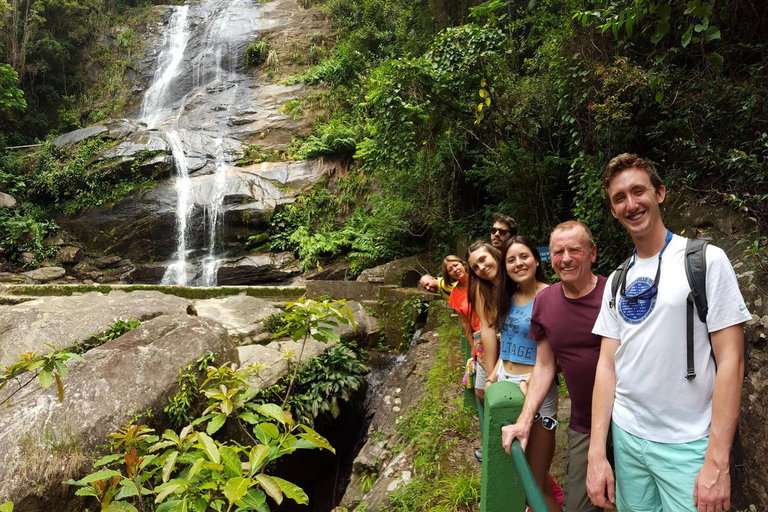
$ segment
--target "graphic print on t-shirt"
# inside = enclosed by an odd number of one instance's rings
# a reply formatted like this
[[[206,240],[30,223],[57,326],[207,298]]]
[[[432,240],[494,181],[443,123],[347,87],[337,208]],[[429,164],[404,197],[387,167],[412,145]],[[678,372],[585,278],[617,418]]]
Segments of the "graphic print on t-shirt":
[[[649,299],[635,299],[631,298],[640,294],[651,287],[653,284],[653,280],[647,277],[640,277],[631,283],[626,289],[626,294],[629,298],[620,296],[618,311],[625,322],[636,325],[642,323],[648,317],[655,307],[657,296],[655,295]]]
[[[535,342],[529,338],[530,318],[532,308],[532,304],[521,307],[514,306],[510,309],[510,313],[505,321],[501,338],[501,350],[500,355],[502,359],[520,362],[527,364],[531,361],[535,361]]]

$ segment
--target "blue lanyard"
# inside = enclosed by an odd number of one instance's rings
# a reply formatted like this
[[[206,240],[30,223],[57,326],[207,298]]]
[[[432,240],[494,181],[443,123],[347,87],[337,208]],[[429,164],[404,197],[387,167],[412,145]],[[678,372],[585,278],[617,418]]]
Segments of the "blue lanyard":
[[[673,237],[673,233],[668,229],[665,239],[665,243],[658,257],[659,261],[659,265],[660,265],[663,254]],[[633,256],[632,260],[626,269],[629,270],[634,265],[637,257],[637,250],[635,247],[633,250]]]

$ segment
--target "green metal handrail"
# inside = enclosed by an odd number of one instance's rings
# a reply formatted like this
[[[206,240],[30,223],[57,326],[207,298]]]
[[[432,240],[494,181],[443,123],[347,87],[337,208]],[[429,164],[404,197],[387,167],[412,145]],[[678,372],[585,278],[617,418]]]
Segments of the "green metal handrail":
[[[536,481],[532,474],[524,452],[518,440],[514,439],[511,448],[512,458],[526,494],[527,501],[529,506],[533,512],[551,512]]]

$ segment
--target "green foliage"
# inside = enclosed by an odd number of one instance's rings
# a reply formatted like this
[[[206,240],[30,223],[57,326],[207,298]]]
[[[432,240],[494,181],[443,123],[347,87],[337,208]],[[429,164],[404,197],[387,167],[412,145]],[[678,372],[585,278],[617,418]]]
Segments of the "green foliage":
[[[18,81],[18,73],[10,66],[6,64],[0,64],[0,114],[12,110],[23,112],[27,106],[23,92],[17,87]]]
[[[21,209],[0,209],[0,239],[4,248],[10,255],[13,260],[20,261],[22,253],[31,253],[34,257],[33,261],[28,264],[33,267],[45,258],[54,256],[57,246],[43,247],[43,241],[48,235],[57,231],[58,227],[55,222],[46,218],[42,210],[29,203],[23,203]]]
[[[351,158],[355,153],[357,144],[360,139],[360,135],[359,130],[348,120],[344,120],[335,118],[328,122],[318,124],[315,131],[316,135],[311,135],[301,143],[296,152],[298,158],[304,159],[327,155],[333,155],[345,158]]]
[[[18,361],[12,365],[5,368],[4,372],[0,374],[0,391],[10,382],[15,380],[17,387],[0,402],[0,406],[5,405],[17,393],[37,379],[42,389],[47,389],[55,382],[57,387],[59,403],[63,401],[64,395],[63,381],[68,375],[67,361],[71,359],[84,362],[83,358],[79,354],[62,350],[57,350],[50,344],[42,343],[51,348],[51,352],[42,355],[37,352],[28,352],[20,356]]]
[[[63,483],[78,487],[76,495],[95,497],[101,510],[153,510],[158,512],[176,510],[215,510],[268,511],[267,496],[279,505],[286,497],[300,504],[308,503],[308,496],[295,484],[267,474],[265,470],[270,463],[299,449],[318,448],[334,451],[327,441],[308,426],[296,423],[286,411],[274,404],[252,404],[247,401],[253,394],[246,381],[258,369],[251,367],[238,370],[230,366],[208,367],[207,377],[199,387],[206,398],[207,406],[202,415],[179,431],[167,430],[159,437],[146,425],[128,424],[109,436],[111,453],[95,462],[94,467],[101,468],[79,480],[70,480]],[[251,443],[243,444],[232,441],[218,441],[213,437],[227,422],[231,422],[248,435]]]
[[[267,61],[270,49],[268,40],[256,40],[247,46],[245,56],[245,65],[251,67],[255,67]]]
[[[433,367],[428,371],[424,395],[415,406],[411,407],[398,426],[397,433],[402,439],[395,451],[408,446],[414,461],[414,479],[411,483],[400,488],[391,495],[387,510],[402,512],[476,510],[480,497],[480,481],[475,469],[462,468],[445,462],[456,447],[459,438],[467,438],[476,426],[476,420],[462,406],[462,398],[455,395],[455,383],[460,381],[463,370],[459,360],[458,341],[460,334],[457,325],[445,323],[439,330],[441,342]]]
[[[13,512],[13,502],[9,501],[7,501],[1,505],[0,506],[0,512]]]
[[[195,409],[198,405],[201,394],[200,382],[203,380],[198,377],[204,374],[208,366],[212,366],[215,361],[215,356],[210,350],[185,368],[179,369],[177,382],[179,390],[173,397],[169,397],[168,403],[163,409],[171,421],[171,423],[176,429],[192,422]]]
[[[282,312],[271,315],[265,319],[263,325],[267,330],[275,335],[282,332],[286,330],[288,322],[286,312]]]

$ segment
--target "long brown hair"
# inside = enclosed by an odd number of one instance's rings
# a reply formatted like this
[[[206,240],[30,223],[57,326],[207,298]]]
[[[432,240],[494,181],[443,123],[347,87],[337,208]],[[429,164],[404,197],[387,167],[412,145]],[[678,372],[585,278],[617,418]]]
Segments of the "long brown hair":
[[[549,280],[544,271],[540,254],[536,246],[525,236],[519,235],[513,237],[506,241],[501,250],[506,286],[511,296],[517,289],[519,285],[514,281],[510,277],[506,270],[506,264],[507,253],[509,249],[513,244],[518,243],[526,246],[529,250],[538,264],[535,273],[535,280],[544,283],[549,284]]]
[[[467,248],[467,262],[472,253],[483,248],[495,259],[497,265],[497,274],[494,283],[478,276],[471,267],[469,267],[470,281],[468,297],[470,307],[481,297],[483,305],[482,312],[486,319],[487,323],[499,329],[505,320],[510,307],[511,295],[507,290],[505,275],[506,275],[501,252],[490,244],[479,239]]]

